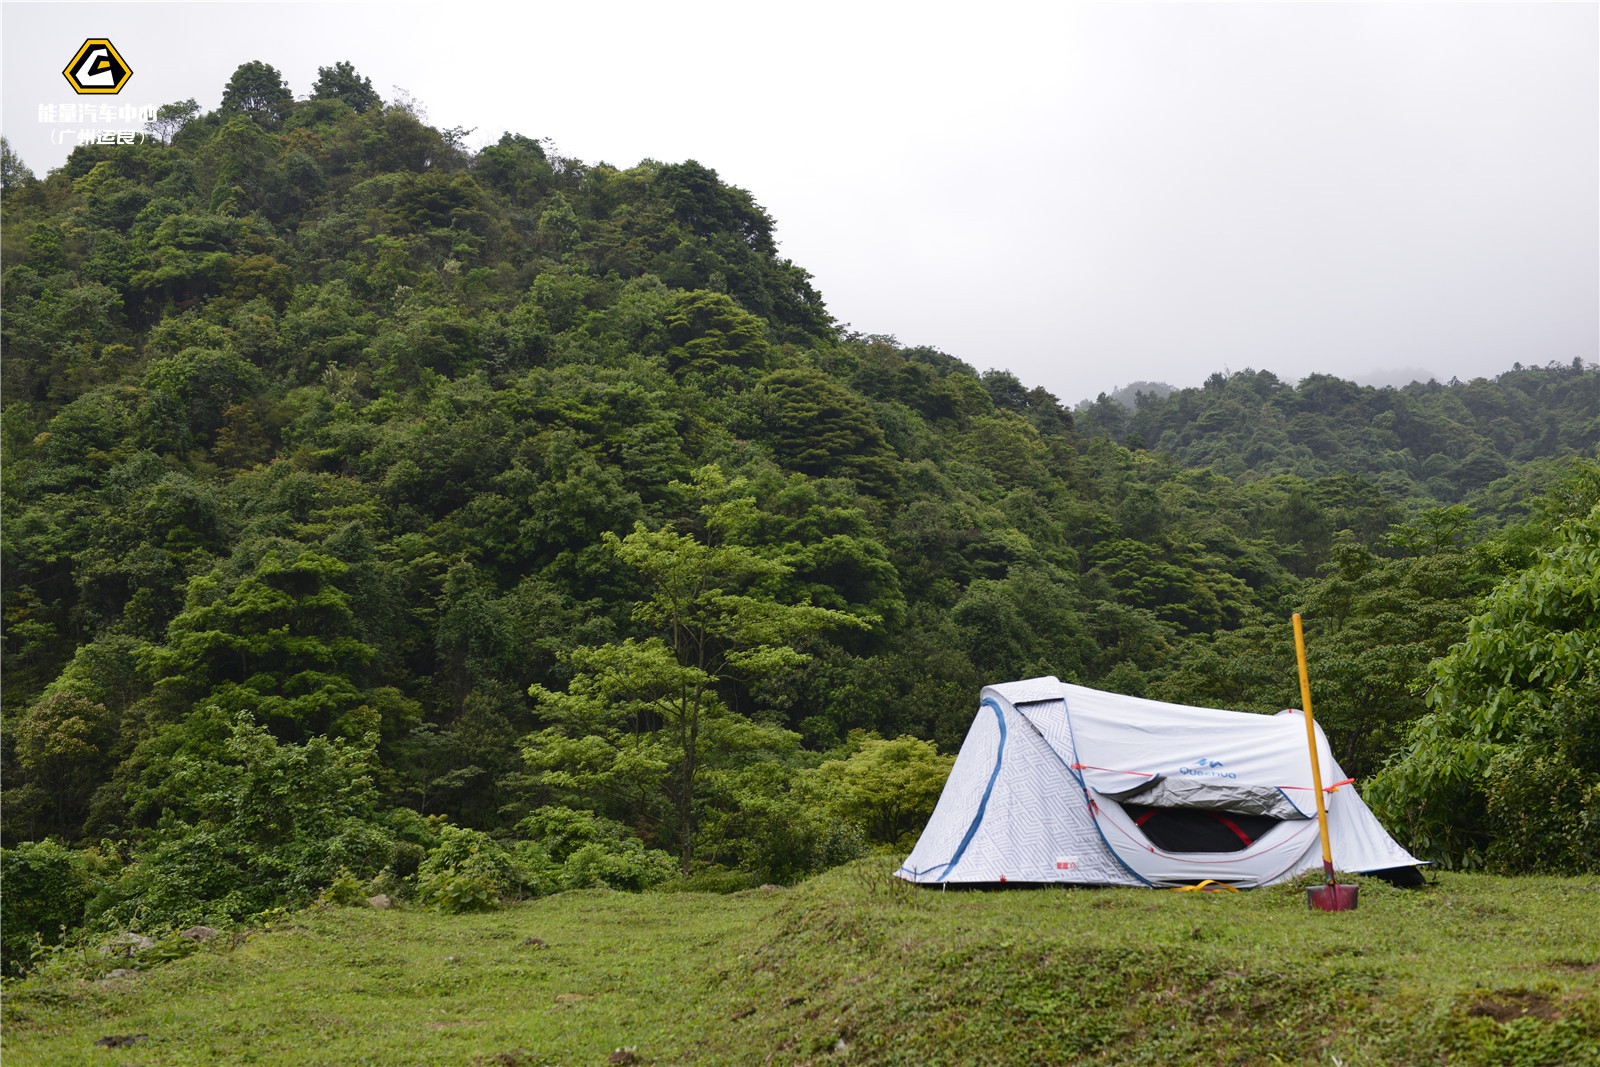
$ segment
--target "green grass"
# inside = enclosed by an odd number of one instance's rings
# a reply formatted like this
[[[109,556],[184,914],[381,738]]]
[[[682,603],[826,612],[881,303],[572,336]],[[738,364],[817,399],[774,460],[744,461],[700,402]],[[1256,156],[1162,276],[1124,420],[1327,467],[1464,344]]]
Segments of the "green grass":
[[[449,917],[419,910],[314,909],[128,978],[93,977],[112,965],[85,957],[65,958],[5,992],[5,1064],[603,1064],[617,1048],[632,1047],[639,1063],[1322,1064],[1600,1065],[1600,881],[1444,874],[1438,887],[1405,892],[1367,881],[1355,913],[1310,913],[1299,887],[1215,894],[1122,890],[939,892],[902,885],[881,861],[864,861],[786,891],[756,890],[736,894],[571,892],[480,915]],[[99,1037],[148,1033],[132,1048],[104,1050]]]

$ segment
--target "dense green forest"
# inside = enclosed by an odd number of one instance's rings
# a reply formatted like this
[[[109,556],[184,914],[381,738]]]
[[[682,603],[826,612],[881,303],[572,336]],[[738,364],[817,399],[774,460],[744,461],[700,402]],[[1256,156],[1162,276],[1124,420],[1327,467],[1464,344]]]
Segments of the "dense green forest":
[[[1593,364],[1532,352],[1498,378],[1375,389],[1316,374],[1295,385],[1247,370],[1123,407],[1107,396],[1075,413],[1010,373],[838,326],[804,270],[779,254],[772,217],[700,162],[587,165],[521,133],[469,152],[464,131],[431,129],[409,103],[385,103],[348,63],[324,68],[306,100],[258,61],[239,67],[214,113],[187,101],[162,107],[147,144],[81,147],[42,180],[5,150],[3,209],[4,798],[6,968],[24,968],[34,931],[238,919],[343,886],[385,886],[452,909],[575,886],[643,887],[686,876],[723,885],[789,881],[916,834],[987,682],[1042,674],[1157,699],[1267,711],[1298,703],[1288,614],[1306,613],[1318,710],[1340,758],[1402,841],[1444,863],[1578,872],[1600,870],[1600,382]]]

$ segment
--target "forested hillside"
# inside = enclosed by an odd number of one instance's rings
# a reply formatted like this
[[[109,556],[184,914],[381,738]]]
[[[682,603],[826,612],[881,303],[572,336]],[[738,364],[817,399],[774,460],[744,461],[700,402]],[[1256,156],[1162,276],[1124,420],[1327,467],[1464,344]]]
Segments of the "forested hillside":
[[[1518,362],[1494,380],[1413,383],[1403,389],[1363,387],[1328,375],[1314,373],[1293,387],[1269,372],[1214,373],[1198,388],[1134,393],[1130,406],[1104,394],[1082,412],[1085,426],[1133,447],[1154,447],[1188,467],[1206,466],[1239,479],[1284,473],[1310,479],[1348,472],[1370,480],[1388,496],[1414,508],[1467,501],[1481,508],[1508,503],[1504,487],[1490,488],[1525,462],[1574,454],[1592,456],[1600,443],[1595,368],[1576,359],[1527,368]]]
[[[780,256],[771,217],[702,163],[584,164],[514,132],[478,152],[378,95],[347,63],[323,69],[309,99],[295,100],[270,65],[240,67],[212,114],[187,101],[162,108],[152,144],[78,147],[64,167],[38,180],[8,153],[4,176],[4,807],[7,967],[24,965],[15,937],[66,926],[228,920],[368,880],[451,908],[578,885],[641,887],[687,872],[703,879],[789,881],[918,830],[986,682],[1042,674],[1172,700],[1268,711],[1297,703],[1288,613],[1307,613],[1320,716],[1347,770],[1366,777],[1402,748],[1442,760],[1453,727],[1423,716],[1440,692],[1479,701],[1465,652],[1445,661],[1451,687],[1432,687],[1429,662],[1516,609],[1514,588],[1554,572],[1541,623],[1565,642],[1560,679],[1537,665],[1500,683],[1566,694],[1516,705],[1563,742],[1533,749],[1562,800],[1551,811],[1572,846],[1534,863],[1595,870],[1600,788],[1592,542],[1600,519],[1600,394],[1595,369],[1540,352],[1492,381],[1374,390],[1317,374],[1296,386],[1246,371],[1123,409],[1106,398],[1075,417],[1045,390],[941,352],[840,330],[804,270]],[[1453,862],[1528,864],[1491,846],[1506,803],[1490,790],[1452,826],[1416,825],[1416,845]],[[1390,775],[1395,812],[1446,778]],[[1527,740],[1504,716],[1488,745]]]

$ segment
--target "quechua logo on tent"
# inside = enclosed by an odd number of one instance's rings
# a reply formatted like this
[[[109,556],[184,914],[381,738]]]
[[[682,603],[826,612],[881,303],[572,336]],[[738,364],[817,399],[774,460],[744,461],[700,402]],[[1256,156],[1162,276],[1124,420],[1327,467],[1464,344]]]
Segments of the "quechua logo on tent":
[[[118,94],[134,73],[109,39],[86,39],[62,72],[78,94]]]
[[[1193,765],[1181,767],[1178,773],[1183,776],[1197,776],[1236,779],[1237,775],[1233,772],[1220,770],[1223,766],[1223,762],[1206,758],[1198,759]]]

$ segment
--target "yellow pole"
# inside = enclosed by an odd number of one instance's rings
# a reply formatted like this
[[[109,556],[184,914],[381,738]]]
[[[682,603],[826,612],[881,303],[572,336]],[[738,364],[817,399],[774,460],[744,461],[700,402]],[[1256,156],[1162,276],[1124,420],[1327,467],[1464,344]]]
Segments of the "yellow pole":
[[[1300,683],[1313,779],[1313,786],[1322,847],[1324,870],[1329,884],[1334,883],[1334,874],[1329,833],[1320,772],[1319,757],[1315,736],[1309,681],[1301,617],[1299,613],[1293,613],[1292,620],[1298,663]]]

